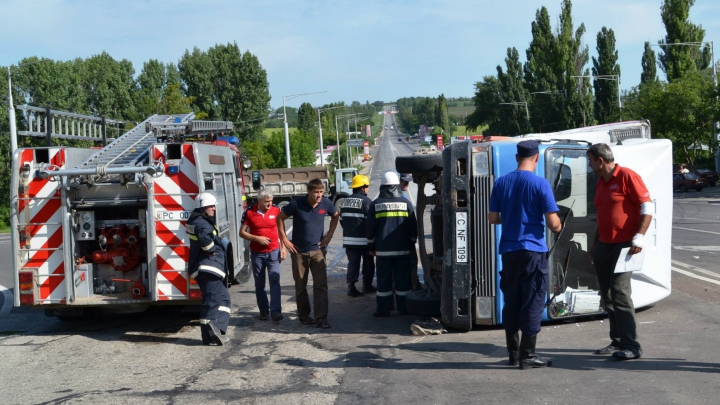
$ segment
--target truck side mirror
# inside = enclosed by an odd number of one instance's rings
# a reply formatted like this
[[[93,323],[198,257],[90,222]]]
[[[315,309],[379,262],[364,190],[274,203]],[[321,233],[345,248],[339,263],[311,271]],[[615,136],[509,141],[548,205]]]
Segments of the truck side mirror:
[[[256,170],[252,172],[252,181],[253,189],[257,190],[260,189],[261,185],[261,179],[260,172]]]

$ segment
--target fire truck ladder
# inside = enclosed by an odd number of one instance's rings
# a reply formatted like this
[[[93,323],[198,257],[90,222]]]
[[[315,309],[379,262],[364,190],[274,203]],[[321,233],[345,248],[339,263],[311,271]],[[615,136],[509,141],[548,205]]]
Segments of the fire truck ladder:
[[[194,118],[194,114],[189,114],[167,115],[153,115],[91,156],[84,162],[80,165],[79,169],[87,169],[101,167],[107,169],[111,168],[130,167],[136,166],[145,160],[149,152],[150,145],[156,142],[156,133],[151,130],[155,126],[161,126],[165,123],[175,123],[187,125],[189,119]]]

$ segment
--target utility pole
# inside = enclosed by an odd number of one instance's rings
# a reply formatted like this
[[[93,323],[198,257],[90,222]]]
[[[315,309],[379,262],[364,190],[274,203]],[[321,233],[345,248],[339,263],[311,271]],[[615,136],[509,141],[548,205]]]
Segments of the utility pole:
[[[511,102],[507,103],[499,103],[502,105],[524,106],[526,111],[526,119],[528,132],[531,132],[530,126],[529,115],[528,105],[527,102]]]
[[[283,96],[283,108],[284,130],[285,143],[286,163],[286,167],[291,168],[290,150],[289,143],[289,132],[287,119],[286,108],[286,100],[290,100],[294,98],[306,95],[315,94],[325,93],[327,91],[322,91],[320,92],[316,92],[296,94],[295,95]]]

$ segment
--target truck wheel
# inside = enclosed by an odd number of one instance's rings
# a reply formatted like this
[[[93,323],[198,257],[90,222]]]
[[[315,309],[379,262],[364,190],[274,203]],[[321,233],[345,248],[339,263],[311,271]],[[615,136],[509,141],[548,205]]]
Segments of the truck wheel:
[[[234,258],[233,260],[234,251],[231,244],[230,246],[229,244],[226,254],[227,255],[226,260],[226,266],[228,270],[228,282],[227,286],[228,288],[232,285],[237,285],[241,283],[236,277],[234,265]]]
[[[396,170],[401,173],[432,172],[437,172],[442,171],[443,165],[442,153],[438,152],[416,152],[411,155],[403,156],[397,156],[395,162]]]
[[[681,184],[679,190],[681,193],[685,193],[687,191],[687,187],[683,184]]]
[[[441,317],[441,303],[440,296],[427,296],[429,290],[424,289],[417,291],[411,291],[406,297],[406,308],[409,313],[416,316],[425,317]]]

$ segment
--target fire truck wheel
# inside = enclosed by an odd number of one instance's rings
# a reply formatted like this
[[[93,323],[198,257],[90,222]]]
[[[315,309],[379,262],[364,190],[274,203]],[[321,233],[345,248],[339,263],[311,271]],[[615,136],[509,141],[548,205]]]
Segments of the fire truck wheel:
[[[438,152],[417,152],[413,154],[405,156],[400,156],[396,157],[395,165],[398,172],[403,173],[432,172],[437,172],[442,171],[443,165],[442,153]]]
[[[424,289],[423,290],[411,291],[406,297],[406,308],[409,313],[416,316],[425,317],[441,317],[440,307],[441,305],[440,296],[428,296],[428,290]]]

